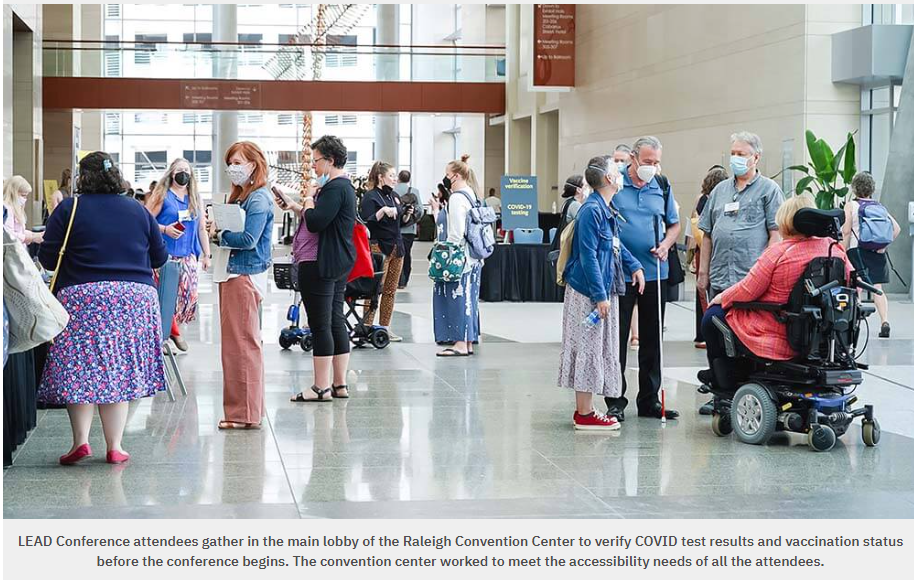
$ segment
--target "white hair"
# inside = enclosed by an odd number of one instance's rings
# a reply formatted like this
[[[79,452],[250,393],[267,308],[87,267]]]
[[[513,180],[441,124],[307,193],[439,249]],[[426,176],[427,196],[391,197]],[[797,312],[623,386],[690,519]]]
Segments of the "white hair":
[[[648,147],[658,151],[662,150],[662,144],[658,138],[651,136],[644,136],[635,141],[632,147],[631,151],[633,155],[638,156],[642,147]]]
[[[741,131],[731,135],[730,139],[731,145],[735,144],[737,142],[742,142],[748,144],[752,149],[754,154],[758,154],[761,155],[763,150],[761,139],[758,135],[745,131]]]

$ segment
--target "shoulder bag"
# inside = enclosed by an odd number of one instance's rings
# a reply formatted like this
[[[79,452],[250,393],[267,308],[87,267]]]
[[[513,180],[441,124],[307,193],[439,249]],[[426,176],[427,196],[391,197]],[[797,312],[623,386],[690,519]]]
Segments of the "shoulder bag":
[[[679,254],[678,243],[674,243],[673,247],[670,248],[667,259],[669,267],[668,270],[668,277],[667,281],[669,286],[675,286],[684,282],[685,276]],[[663,219],[666,224],[665,215],[670,203],[670,185],[668,180],[664,176],[658,175],[656,178],[663,192],[664,206],[664,212]]]
[[[13,237],[4,229],[3,265],[4,273],[3,285],[5,302],[9,313],[10,322],[9,341],[9,353],[24,352],[51,340],[63,331],[69,321],[69,315],[52,293],[57,280],[76,211],[78,198],[74,198],[70,218],[49,290],[42,277],[23,244]]]

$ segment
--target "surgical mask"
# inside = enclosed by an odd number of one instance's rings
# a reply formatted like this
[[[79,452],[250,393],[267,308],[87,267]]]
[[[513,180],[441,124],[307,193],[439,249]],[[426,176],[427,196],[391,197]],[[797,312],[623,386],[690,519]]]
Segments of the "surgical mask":
[[[18,202],[20,206],[25,206],[29,198],[20,196],[18,199]]]
[[[732,155],[730,159],[730,166],[733,173],[737,176],[742,176],[746,174],[749,170],[749,160],[748,158],[736,155]]]
[[[326,173],[326,174],[318,176],[317,179],[317,183],[318,187],[322,187],[326,185],[326,184],[329,180],[329,173]]]
[[[627,165],[624,161],[620,161],[615,163],[620,173],[624,172],[626,169]]]
[[[226,167],[226,173],[234,185],[241,186],[245,184],[249,179],[253,171],[253,163],[250,163],[242,165],[230,165]]]
[[[616,187],[616,191],[617,193],[623,189],[624,185],[624,181],[622,176],[621,173],[616,176],[614,183]]]
[[[640,165],[637,169],[637,175],[640,180],[644,182],[650,182],[654,178],[657,173],[657,167],[649,165]]]
[[[190,173],[183,171],[174,174],[174,182],[181,186],[186,186],[190,181]]]

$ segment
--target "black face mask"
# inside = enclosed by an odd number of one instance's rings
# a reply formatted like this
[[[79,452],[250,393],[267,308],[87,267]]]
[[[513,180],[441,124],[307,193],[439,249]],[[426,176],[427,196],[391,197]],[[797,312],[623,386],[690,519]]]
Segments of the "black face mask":
[[[383,185],[381,189],[385,194],[389,195],[392,193],[393,189],[388,185]]]
[[[175,174],[173,178],[175,183],[181,186],[186,186],[190,181],[190,174],[186,172],[182,171]]]
[[[447,190],[451,190],[453,185],[450,178],[446,175],[445,175],[442,181],[442,183]]]

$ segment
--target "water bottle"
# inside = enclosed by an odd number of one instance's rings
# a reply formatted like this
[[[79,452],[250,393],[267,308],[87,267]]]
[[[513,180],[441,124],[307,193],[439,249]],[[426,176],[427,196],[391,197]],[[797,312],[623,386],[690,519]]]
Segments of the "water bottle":
[[[595,309],[583,320],[582,325],[589,329],[596,327],[599,323],[601,319],[600,314],[598,309]]]

